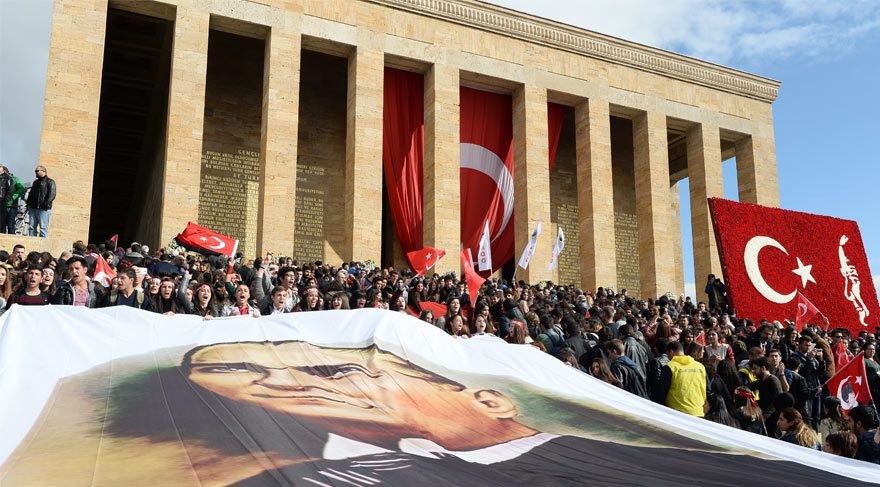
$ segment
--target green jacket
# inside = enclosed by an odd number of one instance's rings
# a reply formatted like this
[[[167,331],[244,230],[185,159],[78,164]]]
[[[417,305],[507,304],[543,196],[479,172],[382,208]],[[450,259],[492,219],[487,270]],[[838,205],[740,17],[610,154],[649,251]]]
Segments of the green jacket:
[[[12,180],[12,198],[9,199],[6,204],[7,208],[13,207],[18,204],[18,200],[24,195],[26,189],[24,185],[18,177],[13,175],[11,176]]]

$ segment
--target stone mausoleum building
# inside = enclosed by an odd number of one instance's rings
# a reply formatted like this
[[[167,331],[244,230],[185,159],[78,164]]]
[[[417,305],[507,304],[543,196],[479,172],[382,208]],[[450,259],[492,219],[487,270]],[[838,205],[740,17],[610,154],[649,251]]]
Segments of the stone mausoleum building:
[[[68,248],[72,240],[101,241],[118,232],[123,243],[136,240],[156,247],[168,243],[190,220],[240,239],[246,256],[268,252],[336,263],[353,259],[403,265],[403,257],[391,223],[383,177],[383,72],[388,66],[424,76],[424,244],[448,250],[437,271],[460,270],[459,105],[462,86],[512,96],[515,249],[518,256],[536,222],[545,224],[532,265],[516,278],[578,283],[589,288],[609,285],[646,296],[683,291],[678,181],[689,178],[696,280],[720,269],[706,197],[722,196],[722,161],[736,157],[740,201],[779,206],[772,108],[780,83],[766,78],[472,0],[55,0],[40,158],[59,186],[48,243],[24,238],[29,247]],[[548,171],[548,101],[566,107],[552,171]],[[547,269],[558,226],[565,230],[566,246],[556,270]]]

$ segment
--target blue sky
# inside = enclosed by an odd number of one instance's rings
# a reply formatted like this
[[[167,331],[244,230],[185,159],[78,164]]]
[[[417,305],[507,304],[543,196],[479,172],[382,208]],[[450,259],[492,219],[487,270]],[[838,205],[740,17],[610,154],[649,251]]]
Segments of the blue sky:
[[[880,275],[880,221],[876,214],[880,195],[880,161],[877,146],[880,119],[880,2],[873,0],[811,1],[799,0],[745,0],[734,2],[715,0],[542,0],[495,0],[497,4],[645,44],[692,56],[783,81],[774,109],[781,202],[784,208],[858,220],[874,276]],[[19,174],[29,175],[38,155],[42,100],[44,95],[51,7],[50,0],[0,0],[0,160]],[[686,282],[694,282],[686,185],[682,189],[682,219]],[[736,199],[735,162],[724,163],[726,197]]]

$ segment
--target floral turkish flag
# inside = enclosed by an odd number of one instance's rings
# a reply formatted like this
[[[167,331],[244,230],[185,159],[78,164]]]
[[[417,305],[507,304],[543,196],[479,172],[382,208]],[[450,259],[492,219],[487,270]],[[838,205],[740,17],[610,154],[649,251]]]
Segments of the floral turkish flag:
[[[722,265],[732,305],[736,308],[737,316],[754,320],[779,320],[797,318],[798,310],[797,294],[801,293],[828,318],[832,327],[845,327],[857,334],[861,330],[873,331],[880,321],[877,296],[857,223],[852,221],[719,199],[710,197],[709,201]]]

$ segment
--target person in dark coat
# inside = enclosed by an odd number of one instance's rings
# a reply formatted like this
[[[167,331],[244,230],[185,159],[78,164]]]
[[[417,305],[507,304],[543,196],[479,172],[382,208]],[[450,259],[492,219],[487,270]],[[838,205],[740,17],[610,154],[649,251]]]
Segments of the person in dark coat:
[[[647,399],[649,397],[647,392],[645,375],[641,372],[636,364],[625,355],[625,345],[620,339],[615,339],[605,343],[605,349],[608,354],[612,373],[621,381],[624,389],[631,393]]]
[[[44,238],[48,236],[49,222],[52,206],[56,195],[56,185],[55,181],[47,176],[47,171],[45,167],[41,165],[36,167],[35,172],[36,178],[32,184],[27,199],[27,205],[30,223],[29,232],[29,236],[37,236],[39,226],[39,236]]]

